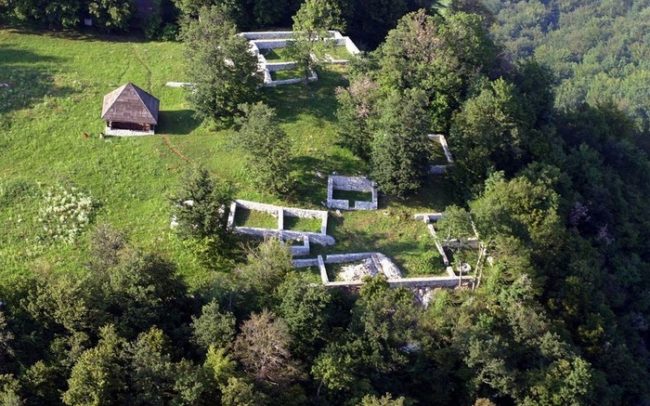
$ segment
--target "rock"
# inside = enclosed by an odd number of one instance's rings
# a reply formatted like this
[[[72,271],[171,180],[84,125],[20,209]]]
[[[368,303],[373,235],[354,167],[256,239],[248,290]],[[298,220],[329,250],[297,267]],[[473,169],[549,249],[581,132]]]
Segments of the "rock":
[[[355,263],[347,265],[342,266],[341,270],[336,278],[344,281],[358,281],[362,280],[365,276],[376,276],[378,272],[373,263],[372,259],[368,258],[359,263]]]

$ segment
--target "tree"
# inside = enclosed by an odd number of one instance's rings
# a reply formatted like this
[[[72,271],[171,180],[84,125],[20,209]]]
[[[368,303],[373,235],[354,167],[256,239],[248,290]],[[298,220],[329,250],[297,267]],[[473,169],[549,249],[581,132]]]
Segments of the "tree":
[[[515,87],[501,78],[484,87],[478,95],[466,101],[459,113],[455,116],[448,141],[454,153],[455,161],[454,174],[459,183],[468,190],[485,180],[491,171],[502,170],[512,174],[522,167],[528,157],[529,142],[528,123],[522,108],[523,103]]]
[[[107,31],[125,31],[128,27],[129,23],[134,11],[133,3],[128,0],[91,0],[88,4],[88,11],[90,16],[94,17],[94,24],[99,27]]]
[[[139,331],[146,330],[155,325],[168,332],[173,331],[183,321],[187,289],[185,284],[176,273],[175,266],[157,255],[144,253],[135,251],[128,256],[105,277],[98,280],[103,296],[101,306],[115,321],[115,328],[124,336],[130,339],[135,337]]]
[[[341,12],[338,4],[330,0],[308,0],[303,3],[298,11],[293,18],[293,24],[294,40],[289,45],[289,53],[306,80],[317,65],[317,53],[323,55],[325,50],[332,46],[333,42],[325,40],[330,37],[329,29],[342,29],[343,25],[341,18]]]
[[[68,380],[68,388],[63,395],[63,402],[68,405],[98,405],[106,403],[122,404],[129,403],[128,398],[124,353],[127,341],[118,336],[113,326],[109,325],[101,328],[101,337],[97,346],[84,352],[76,363]]]
[[[247,263],[238,270],[238,274],[242,280],[243,290],[247,291],[250,297],[246,302],[247,307],[255,309],[270,308],[276,303],[277,299],[275,292],[278,287],[284,280],[286,276],[293,271],[292,260],[290,249],[286,245],[276,238],[270,238],[262,243],[255,249],[248,250],[247,259]]]
[[[373,131],[370,126],[370,122],[376,118],[377,113],[378,85],[367,74],[360,77],[352,79],[349,86],[346,88],[339,87],[335,90],[338,103],[337,114],[337,118],[339,122],[338,133],[341,144],[348,148],[355,154],[365,160],[370,160]]]
[[[230,183],[218,181],[212,178],[206,169],[196,168],[187,173],[179,191],[172,198],[172,215],[176,222],[179,235],[185,238],[192,239],[206,246],[200,254],[206,262],[213,266],[229,254],[233,245],[233,239],[232,232],[228,226],[228,220],[230,209],[230,205],[234,199],[233,194],[233,189]]]
[[[307,355],[314,354],[314,348],[325,341],[328,327],[328,308],[332,300],[331,295],[326,287],[309,285],[307,281],[295,275],[291,275],[278,287],[277,294],[281,302],[277,310],[286,323],[292,338],[292,347],[297,355]]]
[[[21,22],[29,22],[52,28],[57,27],[74,28],[80,22],[80,16],[85,10],[86,2],[79,0],[63,0],[55,1],[33,0],[0,0],[0,16],[5,14]]]
[[[558,201],[559,197],[555,192],[550,190],[542,180],[531,182],[528,178],[518,177],[506,182],[502,173],[495,173],[486,181],[484,193],[480,198],[470,203],[471,212],[482,237],[488,239],[498,236],[514,236],[525,242],[543,247],[550,247],[562,237],[561,224],[558,214]]]
[[[235,22],[238,22],[243,12],[242,9],[243,2],[238,0],[172,0],[176,6],[185,16],[193,18],[198,18],[202,8],[209,8],[213,6],[216,6],[220,8],[224,14]]]
[[[0,374],[10,372],[5,370],[9,364],[10,358],[14,355],[14,351],[12,347],[12,342],[14,339],[14,335],[9,328],[8,330],[5,314],[4,312],[0,310]]]
[[[241,107],[244,117],[239,121],[240,125],[238,142],[246,152],[248,159],[248,166],[259,186],[279,195],[287,194],[291,188],[292,182],[290,174],[291,146],[287,134],[278,126],[275,111],[262,102]]]
[[[377,51],[381,67],[378,73],[378,80],[384,88],[401,90],[408,88],[420,89],[426,93],[429,107],[426,114],[429,118],[431,127],[436,131],[446,132],[453,112],[461,103],[471,84],[481,76],[490,73],[495,61],[496,50],[487,33],[481,25],[481,20],[478,16],[464,13],[451,13],[444,18],[429,16],[423,9],[403,16],[395,28],[389,32],[385,41]]]
[[[452,239],[460,239],[474,236],[470,214],[464,209],[454,205],[446,207],[444,214],[441,219],[436,222],[436,226],[437,234],[442,237],[443,240]]]
[[[176,378],[176,371],[169,352],[169,346],[167,338],[161,330],[154,327],[139,335],[136,341],[128,345],[127,351],[130,362],[128,370],[131,384],[131,394],[133,398],[133,404],[140,405],[157,405],[168,404],[174,397],[174,386]]]
[[[264,395],[256,391],[254,385],[245,381],[243,378],[230,377],[226,385],[222,387],[222,393],[221,406],[257,406],[266,404],[266,400]]]
[[[0,404],[8,406],[20,406],[24,405],[24,401],[20,396],[20,384],[18,380],[12,375],[8,374],[0,374]]]
[[[218,348],[225,348],[229,346],[235,334],[235,319],[232,313],[220,311],[218,302],[213,301],[203,306],[200,317],[192,316],[192,341],[204,350],[208,350],[212,345]]]
[[[241,331],[235,342],[234,349],[235,354],[250,375],[256,380],[282,386],[286,386],[292,382],[303,377],[302,369],[299,363],[294,360],[290,351],[291,337],[286,323],[269,311],[265,310],[258,314],[253,314],[241,327]]]
[[[261,78],[257,71],[257,59],[250,49],[248,41],[237,33],[236,27],[226,16],[219,6],[201,7],[198,20],[190,20],[184,24],[181,34],[185,47],[186,68],[188,79],[193,84],[187,98],[194,108],[197,116],[204,119],[211,119],[218,123],[231,122],[234,115],[239,113],[238,105],[256,100],[260,96],[257,89],[261,82]]]
[[[393,91],[380,105],[380,115],[374,127],[377,132],[372,144],[371,160],[372,168],[372,178],[378,182],[381,191],[401,197],[417,192],[421,186],[424,178],[428,172],[429,151],[431,146],[427,136],[426,103],[426,97],[422,91],[410,89],[401,94]]]
[[[364,396],[358,406],[405,406],[405,397],[399,397],[395,400],[392,395],[388,393],[380,397],[372,395],[368,395]]]

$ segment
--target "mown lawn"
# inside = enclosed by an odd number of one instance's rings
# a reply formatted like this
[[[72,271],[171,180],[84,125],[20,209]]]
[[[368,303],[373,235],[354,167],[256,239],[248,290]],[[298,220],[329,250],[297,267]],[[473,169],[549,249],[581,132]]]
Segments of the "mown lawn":
[[[307,208],[321,208],[326,196],[326,175],[332,171],[353,175],[367,173],[367,165],[336,144],[335,87],[346,84],[344,68],[332,66],[319,74],[319,82],[307,86],[302,84],[263,90],[263,100],[276,108],[282,125],[293,142],[293,165],[298,182],[294,195],[283,201],[264,192],[252,184],[241,151],[233,147],[231,130],[217,130],[195,119],[184,97],[184,90],[164,87],[166,81],[183,81],[182,48],[178,43],[27,33],[4,29],[0,31],[0,82],[10,86],[0,86],[0,278],[7,278],[30,272],[83,272],[89,256],[89,231],[84,232],[74,245],[38,242],[42,230],[37,218],[43,191],[57,184],[74,185],[92,196],[98,207],[92,224],[109,223],[126,232],[132,245],[161,253],[178,264],[179,271],[192,284],[205,280],[208,273],[170,229],[170,196],[188,168],[195,164],[206,166],[213,175],[234,182],[239,198]],[[380,251],[391,256],[411,273],[421,273],[420,258],[434,247],[424,225],[411,219],[414,212],[441,210],[449,203],[448,185],[437,179],[422,195],[407,201],[381,200],[379,212],[346,212],[342,217],[330,216],[329,232],[337,239],[337,245],[317,252]],[[99,138],[104,125],[99,117],[103,95],[127,81],[134,83],[161,99],[159,135],[143,138]]]

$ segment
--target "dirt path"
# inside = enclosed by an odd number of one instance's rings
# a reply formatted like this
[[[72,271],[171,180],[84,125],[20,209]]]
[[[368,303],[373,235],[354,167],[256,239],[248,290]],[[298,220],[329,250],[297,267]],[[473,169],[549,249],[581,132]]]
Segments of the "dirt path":
[[[132,52],[134,56],[141,65],[146,71],[146,85],[145,89],[149,92],[151,92],[151,82],[152,72],[148,65],[138,52],[135,46],[133,44],[131,47]]]
[[[189,163],[193,162],[192,161],[191,159],[186,156],[175,147],[172,145],[169,139],[169,136],[165,135],[163,137],[162,135],[163,142],[165,145],[169,150],[180,158]]]

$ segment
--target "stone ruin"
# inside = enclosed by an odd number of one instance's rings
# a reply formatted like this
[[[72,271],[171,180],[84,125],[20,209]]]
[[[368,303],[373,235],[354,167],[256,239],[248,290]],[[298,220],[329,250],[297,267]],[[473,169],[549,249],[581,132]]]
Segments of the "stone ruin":
[[[261,51],[269,49],[273,49],[286,48],[290,42],[294,41],[294,35],[293,31],[269,31],[267,32],[244,32],[239,34],[248,40],[251,46],[251,52],[258,58],[258,70],[263,75],[264,81],[264,86],[271,87],[282,85],[293,84],[302,82],[303,78],[294,78],[279,80],[273,80],[271,72],[294,69],[297,64],[291,61],[269,62],[264,56]],[[323,40],[334,42],[335,46],[343,46],[352,55],[358,55],[360,51],[349,37],[341,35],[338,31],[331,30],[329,38]],[[337,64],[346,64],[350,61],[346,59],[337,60],[331,58],[325,62]],[[313,70],[307,80],[314,81],[318,79],[317,75]],[[311,57],[315,59],[316,56],[312,54]]]
[[[322,245],[334,245],[335,239],[327,234],[328,211],[284,207],[268,204],[237,199],[231,204],[228,222],[228,226],[238,233],[241,234],[265,238],[266,237],[275,237],[284,241],[293,240],[304,241],[300,252],[304,252],[305,244],[308,250],[310,242]],[[242,208],[254,211],[258,211],[270,214],[277,219],[277,228],[266,228],[239,226],[235,226],[235,216],[238,208]],[[286,230],[284,226],[284,221],[287,216],[291,217],[310,218],[321,219],[321,224],[320,232]]]
[[[363,283],[364,276],[375,276],[381,273],[386,276],[388,282],[391,287],[403,287],[411,289],[419,289],[424,292],[431,288],[452,288],[470,285],[474,281],[474,277],[468,276],[436,276],[403,278],[399,267],[383,254],[375,252],[362,253],[332,254],[324,257],[320,255],[315,258],[293,259],[293,266],[297,268],[317,267],[320,273],[322,284],[327,287],[334,287],[353,288],[360,287]],[[347,262],[351,265],[344,266],[338,276],[343,279],[350,280],[329,281],[326,264],[341,264]]]
[[[454,269],[447,253],[446,249],[474,249],[480,252],[479,261],[481,261],[482,255],[482,251],[480,241],[477,235],[467,238],[460,239],[456,238],[443,240],[439,237],[433,224],[435,222],[443,217],[443,213],[421,213],[414,216],[415,220],[423,221],[427,226],[429,232],[434,239],[435,246],[443,261],[446,273],[451,277],[463,276],[469,274],[472,270],[472,264],[462,263],[458,269]],[[477,262],[476,267],[480,265]]]
[[[451,153],[446,139],[444,135],[440,134],[428,134],[427,137],[432,141],[441,145],[447,164],[445,165],[430,165],[429,169],[429,173],[434,174],[445,174],[449,166],[453,165],[454,161]]]
[[[370,180],[365,177],[358,176],[356,177],[351,177],[335,175],[331,175],[328,179],[327,199],[326,206],[331,209],[354,210],[376,210],[378,206],[378,195],[376,182]],[[353,191],[371,193],[371,201],[354,201],[353,206],[350,207],[349,200],[345,199],[334,199],[334,193],[336,190],[347,191]]]
[[[387,279],[399,279],[403,276],[400,270],[386,255],[379,253],[361,253],[357,254],[340,254],[328,255],[326,263],[330,264],[341,263],[349,263],[343,266],[337,276],[337,279],[344,281],[360,281],[367,276],[375,276],[379,274],[385,275]]]

